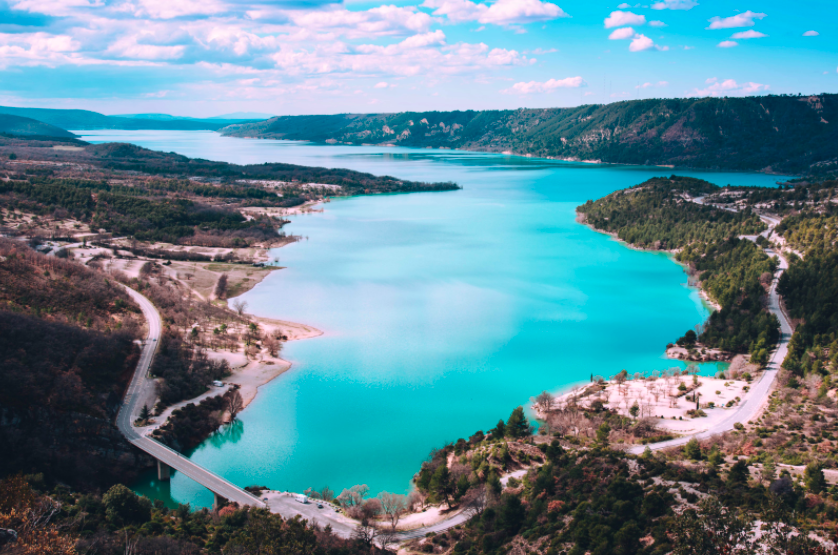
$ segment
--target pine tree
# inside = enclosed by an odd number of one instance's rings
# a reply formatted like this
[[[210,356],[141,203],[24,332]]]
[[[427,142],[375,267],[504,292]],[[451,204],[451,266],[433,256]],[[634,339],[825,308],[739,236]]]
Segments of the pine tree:
[[[148,423],[149,420],[151,416],[151,413],[147,404],[144,404],[140,411],[139,417],[140,419],[144,424]]]
[[[453,489],[452,487],[450,474],[446,464],[442,463],[434,473],[430,481],[430,490],[438,499],[445,502],[450,508],[450,503],[449,498]]]
[[[508,437],[521,438],[531,435],[532,429],[524,413],[523,407],[519,406],[512,412],[506,424],[506,434]]]
[[[604,449],[608,448],[609,442],[609,436],[611,429],[607,422],[603,422],[599,428],[596,433],[596,444],[600,447]]]
[[[811,492],[816,494],[820,493],[826,489],[826,483],[824,474],[820,464],[817,462],[812,462],[806,466],[804,473],[804,482],[807,489]]]
[[[689,459],[694,460],[701,460],[702,456],[700,446],[698,441],[694,437],[686,444],[684,450],[685,454]]]

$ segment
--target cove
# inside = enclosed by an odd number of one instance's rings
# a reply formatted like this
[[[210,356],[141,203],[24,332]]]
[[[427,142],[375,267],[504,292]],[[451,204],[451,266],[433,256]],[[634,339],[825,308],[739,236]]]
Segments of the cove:
[[[665,254],[636,251],[575,221],[575,206],[655,176],[677,174],[703,178],[718,184],[773,186],[786,178],[761,174],[689,171],[649,167],[606,166],[457,151],[375,147],[322,146],[295,142],[225,138],[210,132],[106,131],[81,133],[90,142],[121,141],[189,156],[240,163],[280,162],[346,168],[422,181],[456,181],[463,191],[343,198],[324,204],[324,212],[294,217],[284,231],[303,237],[301,241],[274,251],[283,267],[245,296],[252,313],[310,324],[326,332],[319,338],[285,344],[284,356],[295,364],[291,370],[264,387],[234,426],[224,428],[191,453],[190,458],[241,486],[259,484],[275,489],[297,491],[327,485],[335,491],[366,482],[373,491],[405,492],[430,449],[489,428],[543,390],[556,391],[598,375],[659,370],[684,364],[663,358],[664,347],[709,315],[680,266]],[[212,494],[178,473],[169,484],[159,484],[150,474],[133,486],[137,491],[173,503],[211,506]]]

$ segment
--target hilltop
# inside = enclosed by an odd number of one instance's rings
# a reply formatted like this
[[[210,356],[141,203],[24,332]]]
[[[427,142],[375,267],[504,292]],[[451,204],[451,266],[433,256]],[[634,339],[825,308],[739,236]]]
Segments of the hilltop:
[[[0,133],[11,135],[24,136],[56,137],[67,138],[76,138],[74,134],[58,127],[35,120],[30,118],[5,114],[0,114]]]
[[[98,129],[151,130],[217,130],[234,123],[242,123],[238,118],[222,119],[215,118],[207,119],[180,118],[163,114],[143,114],[120,116],[110,116],[89,110],[33,108],[0,106],[0,114],[27,118],[66,130],[70,129],[81,130]],[[59,136],[53,133],[48,135]]]
[[[220,130],[221,134],[243,137],[284,139],[346,144],[389,144],[412,147],[452,148],[574,160],[594,160],[609,163],[675,166],[796,173],[823,173],[835,168],[838,160],[832,147],[837,141],[838,95],[826,94],[808,97],[776,96],[730,98],[650,99],[566,108],[438,112],[406,112],[395,114],[347,114],[312,116],[281,116],[262,122],[231,125]]]

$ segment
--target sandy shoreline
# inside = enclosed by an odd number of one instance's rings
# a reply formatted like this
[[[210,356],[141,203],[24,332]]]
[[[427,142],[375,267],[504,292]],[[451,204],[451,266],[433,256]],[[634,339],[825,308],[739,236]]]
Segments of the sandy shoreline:
[[[577,384],[557,395],[551,401],[549,407],[532,405],[539,419],[546,418],[547,412],[575,407],[593,411],[596,405],[631,418],[652,418],[658,428],[677,434],[695,433],[708,429],[728,415],[730,410],[743,404],[750,398],[751,382],[741,377],[749,377],[745,372],[745,367],[726,372],[727,377],[723,378],[667,373],[658,377],[635,378],[623,381],[609,380]],[[696,407],[695,392],[702,412],[697,416],[692,412]],[[750,376],[752,380],[757,376]]]
[[[292,363],[278,356],[273,358],[268,353],[260,352],[257,360],[250,360],[242,353],[228,353],[223,352],[214,354],[220,358],[225,358],[234,370],[225,382],[239,385],[245,409],[255,399],[259,388],[275,379],[292,367]],[[287,337],[287,341],[295,341],[313,338],[323,335],[322,331],[311,326],[285,321],[253,316],[253,318],[266,335],[273,335],[278,333]]]

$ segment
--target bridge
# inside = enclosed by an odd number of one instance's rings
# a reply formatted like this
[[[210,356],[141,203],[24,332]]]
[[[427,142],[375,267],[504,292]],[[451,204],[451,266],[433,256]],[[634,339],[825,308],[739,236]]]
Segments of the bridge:
[[[145,296],[127,286],[123,286],[135,302],[139,305],[148,324],[149,331],[134,374],[117,417],[117,427],[129,442],[157,460],[159,480],[169,480],[171,468],[182,473],[213,492],[216,506],[232,501],[242,506],[247,505],[265,507],[265,502],[241,488],[191,461],[177,452],[151,438],[138,433],[132,424],[138,417],[142,406],[146,404],[153,405],[155,397],[155,382],[149,378],[149,371],[162,333],[162,324],[159,312]]]

